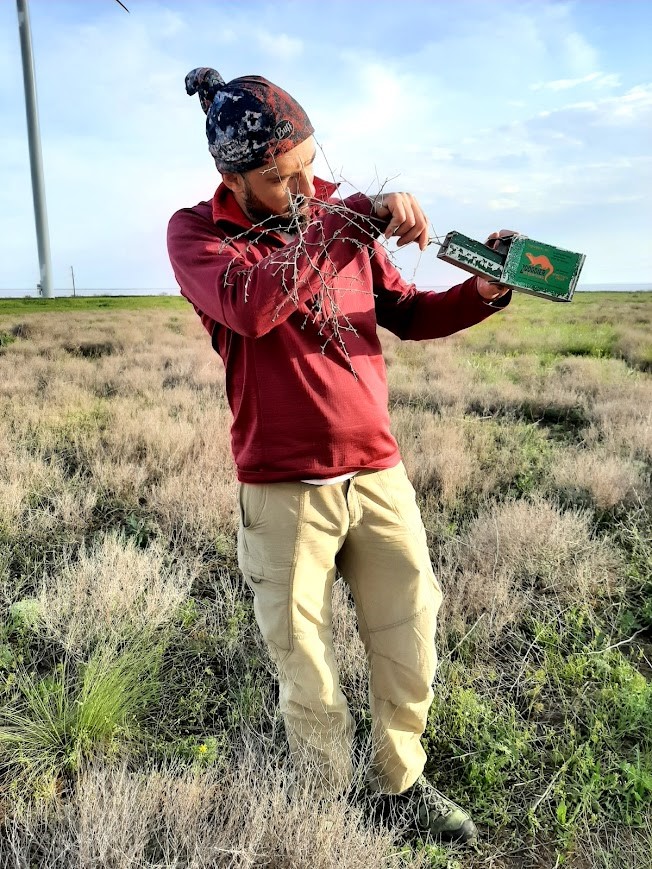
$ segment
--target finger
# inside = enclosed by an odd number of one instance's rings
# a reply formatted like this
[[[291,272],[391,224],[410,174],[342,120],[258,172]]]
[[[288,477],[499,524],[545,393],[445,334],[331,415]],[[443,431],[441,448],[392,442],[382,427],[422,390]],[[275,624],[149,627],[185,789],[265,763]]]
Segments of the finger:
[[[403,201],[400,198],[396,197],[386,203],[386,207],[390,210],[391,218],[386,230],[384,234],[387,239],[391,238],[399,227],[405,222],[406,214]]]
[[[423,229],[417,240],[419,247],[421,251],[425,251],[429,243],[428,221],[425,220]]]
[[[397,245],[401,247],[406,245],[414,241],[417,242],[421,250],[425,250],[429,241],[428,228],[429,224],[426,216],[415,197],[410,194],[406,194],[406,211],[412,215],[405,223],[395,234],[402,236]],[[413,223],[410,227],[410,221]]]
[[[429,222],[426,215],[417,201],[412,196],[414,214],[415,216],[415,223],[420,229],[414,240],[418,243],[419,247],[422,252],[427,247],[429,236],[428,230],[429,228]]]
[[[403,198],[404,221],[395,228],[394,235],[400,238],[399,245],[405,244],[412,240],[415,234],[415,216],[412,205],[408,197]]]
[[[395,221],[397,206],[394,195],[392,194],[383,198],[383,206],[389,210],[389,219],[384,234],[388,239],[393,232],[395,227]]]
[[[490,280],[488,282],[492,289],[496,291],[496,295],[495,298],[499,298],[509,291],[511,287],[497,281]]]
[[[421,250],[424,250],[427,245],[428,239],[428,222],[425,216],[419,211],[414,217],[414,225],[402,233],[398,246],[403,246],[412,242],[417,242]]]
[[[494,301],[505,295],[511,288],[494,280],[488,281],[479,277],[477,287],[479,293],[485,301]]]
[[[501,229],[500,231],[496,231],[490,234],[487,238],[485,242],[486,245],[491,246],[495,242],[505,241],[518,235],[517,231],[506,229]]]

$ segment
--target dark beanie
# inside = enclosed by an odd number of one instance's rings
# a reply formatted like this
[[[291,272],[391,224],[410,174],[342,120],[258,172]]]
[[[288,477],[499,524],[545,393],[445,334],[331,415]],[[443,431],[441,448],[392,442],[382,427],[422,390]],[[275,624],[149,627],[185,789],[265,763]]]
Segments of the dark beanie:
[[[240,77],[226,83],[217,71],[211,68],[196,68],[185,77],[186,90],[189,95],[197,93],[206,116],[206,132],[210,151],[220,172],[245,172],[266,165],[273,157],[288,152],[315,132],[303,108],[286,92],[264,78],[257,76]]]

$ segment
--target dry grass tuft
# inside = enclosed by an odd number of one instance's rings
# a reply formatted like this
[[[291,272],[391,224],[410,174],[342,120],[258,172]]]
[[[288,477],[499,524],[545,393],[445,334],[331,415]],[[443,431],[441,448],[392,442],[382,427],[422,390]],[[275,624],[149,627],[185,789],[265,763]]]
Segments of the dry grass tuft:
[[[383,330],[382,335],[384,356],[387,366],[391,407],[427,408],[435,410],[459,406],[463,403],[464,394],[463,390],[470,377],[469,367],[458,353],[453,339],[445,339],[435,342],[414,344],[401,342],[392,334]]]
[[[151,503],[163,531],[180,539],[186,540],[198,536],[213,537],[226,534],[233,535],[237,527],[237,482],[230,453],[229,420],[225,410],[206,408],[192,434],[191,445],[183,461],[172,467],[152,489]]]
[[[634,367],[646,372],[652,372],[652,347],[650,343],[650,322],[649,318],[640,323],[646,328],[640,329],[621,327],[621,333],[615,345],[614,351],[622,356],[628,363]]]
[[[588,511],[576,510],[565,511],[537,497],[534,501],[522,500],[490,505],[479,513],[459,542],[458,559],[446,582],[442,618],[447,627],[459,630],[486,614],[494,637],[508,624],[526,612],[534,612],[549,600],[561,607],[583,602],[589,597],[601,597],[613,591],[619,568],[619,561],[606,541],[594,537],[591,527],[591,516]]]
[[[64,345],[64,349],[71,355],[89,359],[98,359],[104,356],[111,355],[117,351],[119,352],[121,348],[115,346],[113,342],[105,341],[97,341],[93,342],[85,341],[77,344],[68,344]]]
[[[594,413],[596,424],[587,433],[587,445],[592,446],[597,443],[603,443],[606,448],[610,447],[620,454],[628,455],[652,464],[652,383],[649,388],[630,388],[618,397],[614,397],[596,402]]]
[[[87,768],[77,781],[72,799],[54,816],[45,817],[36,809],[14,810],[6,820],[0,855],[6,866],[39,865],[40,869],[70,869],[81,866],[108,869],[182,867],[197,869],[274,866],[278,869],[351,869],[408,865],[414,868],[427,866],[425,859],[417,857],[408,864],[392,854],[396,839],[392,831],[365,823],[362,809],[350,806],[345,798],[320,803],[307,791],[291,796],[291,781],[274,760],[259,749],[246,751],[229,769],[201,771],[173,766],[141,773],[130,772],[125,765],[110,767],[96,764]]]
[[[570,869],[649,869],[651,861],[652,847],[652,811],[648,810],[642,825],[635,832],[625,827],[611,828],[607,824],[597,825],[585,821],[577,837],[576,858],[569,863]]]
[[[27,323],[18,323],[11,327],[10,334],[14,337],[24,339],[29,339],[33,334],[31,326]]]
[[[0,526],[10,538],[16,535],[31,535],[40,536],[52,533],[78,532],[87,526],[96,501],[97,493],[92,484],[77,477],[69,478],[60,462],[50,459],[38,449],[30,450],[21,445],[15,445],[10,434],[0,424]]]
[[[566,492],[589,496],[592,502],[598,509],[605,510],[612,508],[619,504],[626,504],[645,498],[649,493],[649,483],[641,466],[633,464],[631,460],[625,459],[603,448],[590,451],[578,449],[568,449],[557,458],[551,470],[551,477],[556,487]]]
[[[394,429],[400,444],[406,469],[416,491],[421,492],[434,491],[445,506],[454,506],[466,491],[479,485],[480,465],[478,458],[468,446],[464,420],[448,413],[441,417],[424,412],[401,408],[394,411],[392,419]]]
[[[76,560],[67,557],[58,573],[44,576],[37,596],[40,606],[40,622],[47,635],[58,642],[69,654],[80,657],[100,642],[109,644],[114,640],[155,630],[169,619],[189,592],[193,577],[189,564],[169,566],[163,547],[157,542],[144,551],[112,531],[89,548],[82,547]]]

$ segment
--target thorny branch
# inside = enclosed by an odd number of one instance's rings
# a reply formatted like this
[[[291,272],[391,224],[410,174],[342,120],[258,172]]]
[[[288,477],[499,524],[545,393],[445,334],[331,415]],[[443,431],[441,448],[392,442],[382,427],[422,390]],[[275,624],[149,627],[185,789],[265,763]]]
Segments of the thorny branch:
[[[317,278],[318,289],[311,299],[301,329],[310,324],[316,328],[318,336],[323,340],[320,351],[324,354],[330,342],[335,342],[344,354],[352,374],[358,378],[345,342],[345,333],[357,334],[356,328],[343,310],[338,297],[341,293],[350,292],[370,293],[374,290],[367,288],[363,276],[364,266],[355,274],[347,276],[348,287],[337,286],[338,271],[331,256],[332,246],[346,241],[361,249],[366,249],[371,259],[375,254],[373,243],[380,233],[372,218],[368,218],[348,208],[343,201],[308,200],[301,194],[292,194],[288,189],[288,222],[283,231],[291,237],[291,241],[268,256],[265,265],[280,282],[285,297],[274,313],[275,320],[288,303],[298,308],[300,282]],[[262,236],[278,232],[278,218],[273,215],[221,243],[221,251],[225,251],[233,240],[246,240],[245,261],[256,260],[255,246]],[[325,236],[323,219],[326,214],[340,215],[343,225],[329,237]],[[248,300],[248,288],[255,275],[255,271],[261,264],[259,259],[249,267],[244,282],[244,301]],[[232,260],[225,274],[225,281],[229,280],[230,269],[242,265],[242,257]],[[384,184],[369,198],[373,200],[383,194]],[[347,235],[346,228],[355,226],[356,234]],[[361,227],[369,237],[359,241]],[[306,239],[309,228],[312,241]]]

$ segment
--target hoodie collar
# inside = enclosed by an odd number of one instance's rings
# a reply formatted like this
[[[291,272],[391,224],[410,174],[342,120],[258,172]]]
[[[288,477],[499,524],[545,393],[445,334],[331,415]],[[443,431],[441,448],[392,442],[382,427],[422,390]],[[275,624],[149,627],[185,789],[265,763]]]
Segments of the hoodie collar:
[[[212,200],[212,217],[214,222],[225,221],[245,229],[253,228],[253,222],[244,213],[238,204],[232,192],[225,184],[221,183],[216,190]],[[332,197],[340,185],[315,177],[314,182],[316,191],[314,199],[324,201]]]

